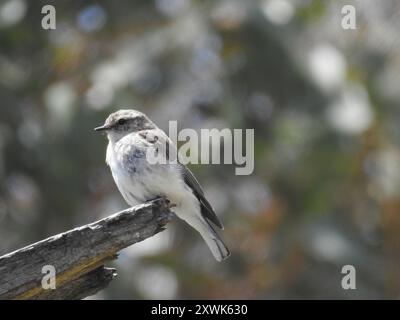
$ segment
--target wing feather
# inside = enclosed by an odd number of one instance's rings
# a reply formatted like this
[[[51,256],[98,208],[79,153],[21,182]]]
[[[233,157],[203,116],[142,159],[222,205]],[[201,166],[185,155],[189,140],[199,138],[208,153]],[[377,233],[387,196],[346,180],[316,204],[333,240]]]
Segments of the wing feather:
[[[201,205],[201,211],[202,215],[221,229],[223,229],[223,226],[207,199],[206,199],[202,188],[190,169],[183,165],[180,165],[181,172],[183,176],[185,182],[193,191],[193,192],[198,199]]]
[[[201,213],[206,220],[210,221],[223,230],[223,226],[216,214],[211,205],[205,197],[203,189],[194,175],[185,165],[178,162],[178,167],[183,179],[187,186],[189,186],[199,201],[201,206]],[[170,156],[169,151],[177,152],[176,151],[175,147],[167,135],[163,131],[159,130],[142,130],[139,134],[147,141],[161,148],[166,148],[165,153],[168,161]]]

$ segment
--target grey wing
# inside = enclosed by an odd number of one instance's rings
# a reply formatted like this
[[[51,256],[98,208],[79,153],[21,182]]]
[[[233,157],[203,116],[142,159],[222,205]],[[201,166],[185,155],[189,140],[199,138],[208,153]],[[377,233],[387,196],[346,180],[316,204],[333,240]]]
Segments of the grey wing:
[[[176,150],[173,144],[168,137],[162,130],[158,129],[153,129],[149,130],[143,130],[138,133],[141,138],[152,146],[168,160],[172,157],[172,159],[174,158],[174,154],[176,154]],[[170,151],[172,151],[172,155],[171,153]]]
[[[195,195],[198,199],[200,203],[201,207],[201,211],[202,215],[221,229],[223,229],[223,225],[219,220],[210,204],[206,198],[202,189],[199,183],[191,171],[186,166],[181,164],[180,169],[185,182],[192,190]]]
[[[200,202],[201,209],[201,213],[205,218],[213,223],[221,229],[223,229],[223,226],[216,215],[212,207],[208,201],[205,197],[204,192],[201,187],[199,183],[191,171],[184,165],[179,163],[178,166],[183,178],[185,183],[191,188],[194,194]],[[175,147],[168,137],[163,131],[159,130],[143,130],[140,134],[145,140],[153,144],[162,146],[164,143],[166,147],[166,156],[168,160],[170,156],[169,149],[171,147],[173,151],[176,151]]]

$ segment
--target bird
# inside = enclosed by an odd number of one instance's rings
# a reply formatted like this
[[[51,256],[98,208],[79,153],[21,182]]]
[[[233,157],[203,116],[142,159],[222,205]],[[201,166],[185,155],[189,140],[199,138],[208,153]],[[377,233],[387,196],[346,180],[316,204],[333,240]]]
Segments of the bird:
[[[175,162],[172,155],[177,149],[166,133],[162,130],[142,112],[131,109],[122,109],[110,114],[102,126],[96,127],[94,131],[105,131],[108,139],[106,154],[106,162],[110,169],[115,183],[123,198],[131,207],[159,197],[166,197],[174,206],[173,211],[177,217],[183,220],[198,232],[204,240],[216,260],[220,262],[230,257],[230,251],[215,229],[216,226],[223,231],[224,228],[211,205],[205,196],[204,192],[197,179],[187,166],[180,162],[178,156]],[[154,163],[147,158],[150,151],[154,154],[162,154],[166,161],[161,161]]]

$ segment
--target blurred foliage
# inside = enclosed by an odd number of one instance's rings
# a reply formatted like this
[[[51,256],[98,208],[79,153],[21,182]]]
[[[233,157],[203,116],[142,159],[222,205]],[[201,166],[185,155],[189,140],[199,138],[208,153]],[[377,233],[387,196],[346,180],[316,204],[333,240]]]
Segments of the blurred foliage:
[[[95,220],[126,207],[104,162],[106,138],[93,133],[92,129],[103,122],[108,114],[120,108],[134,108],[145,112],[164,130],[168,130],[168,120],[178,120],[178,128],[255,128],[255,172],[249,176],[236,176],[233,165],[200,165],[192,167],[225,226],[224,237],[232,250],[232,257],[225,263],[217,264],[198,235],[180,221],[174,221],[164,233],[123,251],[117,263],[119,277],[108,288],[95,297],[104,299],[182,298],[398,298],[400,291],[400,135],[399,88],[400,60],[399,29],[400,2],[393,0],[377,1],[371,0],[325,1],[319,0],[205,1],[183,0],[127,1],[43,1],[8,0],[0,2],[0,247],[1,255],[46,237]],[[57,30],[43,30],[41,9],[44,4],[53,4],[57,11]],[[341,9],[344,4],[353,4],[357,11],[357,30],[343,30]],[[357,272],[357,290],[343,290],[341,268],[347,264],[355,265]]]

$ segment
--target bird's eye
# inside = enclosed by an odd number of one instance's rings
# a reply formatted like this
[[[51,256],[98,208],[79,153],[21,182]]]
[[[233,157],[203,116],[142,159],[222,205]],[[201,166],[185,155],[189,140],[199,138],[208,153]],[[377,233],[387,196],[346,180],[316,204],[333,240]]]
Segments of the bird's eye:
[[[118,125],[123,125],[128,121],[126,119],[122,118],[118,120]]]

